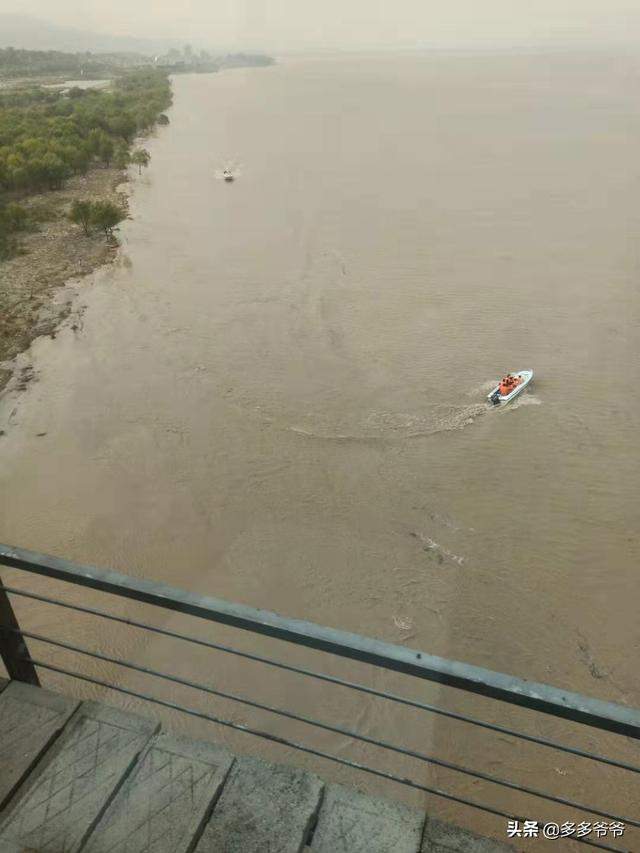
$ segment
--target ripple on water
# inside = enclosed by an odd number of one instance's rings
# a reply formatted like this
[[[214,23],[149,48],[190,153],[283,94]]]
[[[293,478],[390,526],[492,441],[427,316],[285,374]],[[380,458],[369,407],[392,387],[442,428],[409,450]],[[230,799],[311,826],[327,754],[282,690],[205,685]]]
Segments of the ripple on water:
[[[412,438],[433,435],[445,431],[462,429],[470,425],[481,415],[489,411],[486,403],[454,407],[436,407],[429,413],[423,414],[377,411],[371,412],[366,418],[350,423],[318,416],[311,416],[308,421],[285,427],[291,432],[311,438],[340,441],[351,440],[391,440],[395,438]]]
[[[522,407],[540,405],[542,400],[527,391],[507,406],[493,406],[486,402],[484,392],[494,387],[494,381],[490,380],[482,385],[467,392],[465,396],[474,398],[475,402],[452,405],[438,404],[423,412],[407,412],[375,410],[365,416],[345,417],[325,412],[308,412],[294,423],[289,422],[280,414],[270,419],[273,424],[280,422],[282,428],[306,438],[329,441],[344,442],[389,441],[425,437],[451,431],[459,431],[474,424],[481,416],[491,413],[501,414],[507,411],[514,411]]]
[[[414,621],[410,616],[402,615],[393,615],[392,618],[394,623],[397,628],[404,631],[408,631],[413,629],[414,625]]]
[[[514,411],[522,407],[529,406],[534,406],[541,405],[542,401],[540,398],[525,392],[507,406],[502,407],[503,411]]]

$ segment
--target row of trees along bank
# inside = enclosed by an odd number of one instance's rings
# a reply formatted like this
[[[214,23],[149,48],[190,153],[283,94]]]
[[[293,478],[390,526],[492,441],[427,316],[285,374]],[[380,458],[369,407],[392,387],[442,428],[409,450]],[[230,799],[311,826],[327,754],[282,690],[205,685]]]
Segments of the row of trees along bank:
[[[163,111],[172,103],[171,88],[167,74],[157,69],[146,68],[131,71],[118,78],[110,90],[83,89],[75,88],[63,93],[37,88],[10,90],[0,95],[0,257],[10,250],[12,232],[25,228],[25,214],[21,213],[20,201],[31,194],[60,188],[70,176],[86,173],[90,168],[102,165],[123,168],[131,161],[141,168],[149,163],[149,154],[143,149],[131,152],[132,143],[137,135],[147,132],[158,122],[168,123]]]

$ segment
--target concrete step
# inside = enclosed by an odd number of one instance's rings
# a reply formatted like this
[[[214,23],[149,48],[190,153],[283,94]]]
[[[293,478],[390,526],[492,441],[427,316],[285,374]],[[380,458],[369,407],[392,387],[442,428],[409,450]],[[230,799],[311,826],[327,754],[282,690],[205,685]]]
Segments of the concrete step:
[[[516,847],[487,838],[478,836],[468,831],[435,819],[428,819],[421,853],[514,853]]]
[[[75,712],[62,733],[14,796],[0,825],[0,850],[4,853],[22,853],[26,849],[56,853],[76,853],[89,830],[101,816],[111,798],[158,727],[157,723],[93,702],[84,702]]]
[[[13,681],[0,686],[0,812],[4,808],[41,756],[58,735],[78,706],[79,702],[28,684]]]
[[[237,759],[230,773],[219,800],[196,848],[196,853],[300,853],[319,808],[323,787],[321,780],[314,775],[296,768],[271,764],[258,759],[242,757]]]
[[[393,801],[377,799],[338,785],[328,785],[320,810],[316,829],[309,849],[314,853],[419,853],[425,821],[424,813]]]
[[[33,686],[0,680],[0,793],[8,804],[0,815],[0,853],[287,853],[456,853],[513,853],[514,847],[427,817],[423,812],[392,801],[374,798],[347,787],[324,783],[312,773],[250,757],[237,758],[217,745],[159,733],[155,722],[93,702],[79,703]]]
[[[173,737],[167,734],[160,734],[151,741],[133,771],[126,780],[90,837],[82,853],[113,853],[118,850],[130,853],[188,853],[192,842],[208,818],[234,760],[229,752],[213,744]]]

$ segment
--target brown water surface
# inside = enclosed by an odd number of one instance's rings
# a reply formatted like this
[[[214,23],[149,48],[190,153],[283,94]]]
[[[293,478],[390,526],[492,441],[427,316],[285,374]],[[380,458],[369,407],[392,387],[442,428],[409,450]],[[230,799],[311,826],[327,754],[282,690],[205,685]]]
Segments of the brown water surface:
[[[73,287],[82,327],[37,342],[29,355],[40,381],[0,402],[0,540],[387,640],[619,702],[640,705],[638,591],[638,506],[640,399],[632,376],[638,364],[640,205],[640,63],[620,55],[567,56],[396,56],[288,61],[271,68],[175,78],[171,124],[148,142],[152,166],[131,184],[132,219],[123,228],[120,262]],[[36,629],[254,696],[498,773],[620,809],[637,801],[613,772],[509,742],[383,702],[50,608],[22,604],[19,612]],[[150,611],[145,619],[293,659],[369,683],[478,713],[600,750],[603,741],[560,724],[340,662]],[[303,727],[80,659],[75,667],[282,734],[312,738]],[[501,792],[325,734],[314,739],[322,747],[504,806]],[[484,397],[502,371],[532,367],[535,385],[512,406],[490,411]],[[170,723],[249,751],[257,742],[166,711]],[[139,614],[142,609],[22,576],[24,586]],[[308,758],[308,765],[332,778],[351,778],[347,772]],[[468,810],[456,816],[474,827],[503,834]],[[223,166],[232,163],[238,176],[232,185],[220,180]],[[276,746],[259,748],[277,761],[292,757]],[[39,646],[39,655],[70,663],[71,657]],[[364,780],[370,789],[399,796],[395,789]],[[542,802],[537,813],[552,818],[560,813]],[[150,709],[114,695],[109,700]]]

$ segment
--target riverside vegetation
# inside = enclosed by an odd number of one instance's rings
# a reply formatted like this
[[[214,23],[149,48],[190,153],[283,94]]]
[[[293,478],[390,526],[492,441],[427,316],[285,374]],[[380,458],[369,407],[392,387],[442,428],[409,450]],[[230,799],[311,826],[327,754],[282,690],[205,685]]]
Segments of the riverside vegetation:
[[[29,216],[18,200],[28,194],[61,188],[71,176],[84,174],[95,165],[124,169],[130,160],[141,168],[149,163],[149,154],[143,150],[129,153],[134,137],[150,130],[171,102],[171,89],[166,73],[152,69],[142,69],[127,73],[118,79],[110,91],[74,88],[65,93],[47,91],[41,87],[7,92],[0,96],[0,257],[5,257],[16,248],[15,235],[30,226]]]
[[[117,78],[108,90],[72,88],[62,92],[34,86],[6,90],[0,94],[0,390],[13,371],[1,365],[26,348],[36,335],[53,331],[68,308],[51,305],[52,290],[74,277],[84,275],[113,258],[117,243],[112,239],[114,229],[127,215],[126,197],[115,188],[126,178],[124,170],[130,162],[141,172],[151,158],[144,148],[133,148],[135,138],[149,132],[158,123],[169,123],[163,112],[171,104],[172,92],[166,72],[148,67],[128,71]]]
[[[23,80],[35,77],[44,78],[53,81],[101,79],[111,78],[114,74],[126,69],[146,63],[144,57],[138,54],[126,53],[102,53],[80,52],[72,53],[55,50],[30,50],[8,47],[0,49],[0,80]]]
[[[227,54],[216,54],[206,50],[196,50],[187,43],[181,50],[174,47],[163,54],[153,56],[130,52],[93,53],[89,51],[70,53],[54,50],[43,51],[19,49],[12,47],[0,48],[0,82],[24,81],[34,77],[52,83],[70,80],[101,80],[110,78],[126,69],[152,66],[173,74],[186,73],[210,73],[237,67],[268,66],[274,64],[274,58],[265,55],[237,53]],[[3,23],[0,15],[0,29]]]

